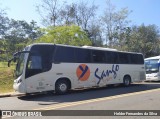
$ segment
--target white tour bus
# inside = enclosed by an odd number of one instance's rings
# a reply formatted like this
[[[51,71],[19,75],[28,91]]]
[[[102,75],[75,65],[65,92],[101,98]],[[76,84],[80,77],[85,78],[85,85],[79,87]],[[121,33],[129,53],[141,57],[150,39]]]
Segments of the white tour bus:
[[[16,91],[23,93],[30,93],[48,91],[55,91],[56,93],[63,94],[67,92],[70,89],[96,87],[94,86],[100,87],[105,86],[111,84],[123,84],[126,86],[130,85],[133,82],[139,82],[145,80],[145,74],[144,59],[142,54],[138,53],[124,52],[118,51],[114,49],[95,47],[87,46],[79,47],[64,45],[53,44],[43,43],[33,44],[28,46],[21,52],[15,53],[13,58],[8,62],[8,66],[12,60],[17,61],[15,73],[16,78],[13,86]]]
[[[150,57],[145,59],[145,63],[146,75],[146,81],[160,81],[160,56],[153,56],[155,57]]]

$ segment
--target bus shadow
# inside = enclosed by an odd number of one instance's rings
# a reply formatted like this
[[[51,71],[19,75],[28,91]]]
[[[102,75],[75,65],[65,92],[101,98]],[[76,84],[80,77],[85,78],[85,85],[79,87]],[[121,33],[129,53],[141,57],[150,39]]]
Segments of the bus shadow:
[[[160,81],[155,81],[149,80],[144,82],[151,83],[160,83]]]
[[[155,83],[145,82],[144,83],[134,84],[128,87],[125,87],[121,85],[117,86],[110,86],[99,88],[93,88],[82,90],[73,90],[68,92],[67,94],[63,95],[57,95],[50,92],[43,93],[30,95],[28,96],[21,96],[17,98],[24,101],[37,101],[38,103],[38,105],[51,105],[64,102],[73,102],[87,100],[99,98],[114,96],[119,95],[130,93],[138,92],[143,91],[155,89],[160,88],[160,82]]]

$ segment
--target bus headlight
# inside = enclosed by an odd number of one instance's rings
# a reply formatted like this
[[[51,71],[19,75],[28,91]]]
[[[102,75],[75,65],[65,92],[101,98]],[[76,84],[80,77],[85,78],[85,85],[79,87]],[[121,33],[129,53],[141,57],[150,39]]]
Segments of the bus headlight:
[[[17,83],[21,83],[22,81],[22,79],[19,79]]]
[[[158,74],[157,74],[153,77],[158,77]]]

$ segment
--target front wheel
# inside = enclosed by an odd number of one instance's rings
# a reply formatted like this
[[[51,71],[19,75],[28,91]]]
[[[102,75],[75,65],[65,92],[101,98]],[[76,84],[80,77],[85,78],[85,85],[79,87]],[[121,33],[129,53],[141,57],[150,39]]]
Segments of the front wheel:
[[[131,78],[129,76],[125,76],[123,80],[123,85],[125,86],[129,86],[131,83]]]
[[[55,88],[55,92],[58,94],[64,94],[68,91],[69,87],[68,82],[64,80],[60,80],[56,83]]]

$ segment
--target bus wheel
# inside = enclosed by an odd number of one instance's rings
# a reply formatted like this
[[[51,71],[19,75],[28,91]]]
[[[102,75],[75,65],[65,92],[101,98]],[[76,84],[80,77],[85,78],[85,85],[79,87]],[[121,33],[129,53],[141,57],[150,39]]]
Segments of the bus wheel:
[[[65,80],[60,80],[56,82],[55,88],[55,92],[58,94],[64,94],[68,91],[69,87],[68,82]]]
[[[130,76],[125,76],[123,80],[123,85],[125,86],[129,86],[131,84],[131,80]]]

